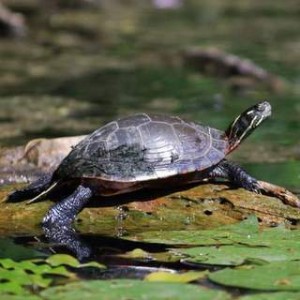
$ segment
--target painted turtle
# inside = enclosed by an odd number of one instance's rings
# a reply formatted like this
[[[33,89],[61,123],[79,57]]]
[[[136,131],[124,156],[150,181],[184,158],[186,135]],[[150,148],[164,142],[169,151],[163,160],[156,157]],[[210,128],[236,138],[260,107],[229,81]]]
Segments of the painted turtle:
[[[70,195],[53,206],[43,219],[43,225],[48,228],[55,225],[64,226],[70,225],[75,217],[92,197],[96,195],[106,196],[129,192],[143,188],[164,187],[169,184],[184,184],[218,177],[227,179],[236,185],[255,192],[259,192],[259,187],[256,179],[247,174],[241,167],[224,159],[226,155],[232,151],[264,120],[271,115],[271,105],[265,101],[250,107],[233,121],[225,132],[197,123],[186,121],[178,117],[144,114],[139,114],[112,122],[98,129],[81,141],[60,164],[54,173],[41,178],[24,189],[14,192],[7,199],[11,201],[17,201],[34,197],[39,198],[48,194],[55,189],[62,189],[66,185],[74,187]]]

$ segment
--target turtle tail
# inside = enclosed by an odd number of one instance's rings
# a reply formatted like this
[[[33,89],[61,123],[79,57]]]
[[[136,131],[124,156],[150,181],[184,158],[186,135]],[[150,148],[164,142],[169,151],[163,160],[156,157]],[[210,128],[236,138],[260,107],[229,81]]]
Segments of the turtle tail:
[[[52,174],[48,174],[41,177],[37,180],[29,185],[25,188],[24,189],[15,191],[8,196],[7,199],[8,202],[18,202],[32,198],[28,203],[37,202],[35,201],[40,200],[43,198],[56,186],[57,182],[58,181],[53,181],[53,177]]]

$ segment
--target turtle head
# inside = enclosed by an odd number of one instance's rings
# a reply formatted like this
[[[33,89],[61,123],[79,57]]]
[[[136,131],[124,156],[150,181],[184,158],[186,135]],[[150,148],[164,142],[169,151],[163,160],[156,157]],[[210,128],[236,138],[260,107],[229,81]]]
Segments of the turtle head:
[[[271,105],[267,101],[263,101],[249,108],[240,115],[232,122],[228,128],[225,133],[228,139],[229,147],[228,152],[230,152],[236,148],[241,142],[243,140],[257,127],[267,118],[271,115]]]

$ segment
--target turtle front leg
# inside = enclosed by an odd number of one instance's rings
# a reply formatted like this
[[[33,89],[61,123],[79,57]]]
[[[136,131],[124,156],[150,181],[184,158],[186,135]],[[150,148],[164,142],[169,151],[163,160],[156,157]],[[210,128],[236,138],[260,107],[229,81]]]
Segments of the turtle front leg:
[[[75,253],[79,260],[90,256],[91,252],[90,248],[83,243],[79,238],[72,226],[72,224],[76,216],[88,202],[92,196],[92,192],[90,188],[87,188],[80,185],[72,194],[60,202],[59,202],[52,207],[44,217],[42,226],[46,237],[52,242],[61,244],[65,246]]]
[[[260,193],[260,189],[258,181],[247,173],[244,169],[235,163],[228,161],[224,159],[216,166],[211,170],[209,172],[209,178],[223,178],[228,180],[238,186],[257,193]]]

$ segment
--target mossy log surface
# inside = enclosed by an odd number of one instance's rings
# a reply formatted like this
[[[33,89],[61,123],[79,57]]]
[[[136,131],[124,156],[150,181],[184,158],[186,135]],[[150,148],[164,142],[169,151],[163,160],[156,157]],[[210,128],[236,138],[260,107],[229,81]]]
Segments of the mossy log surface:
[[[224,184],[202,184],[202,185],[177,192],[167,191],[150,191],[115,197],[94,199],[79,215],[76,221],[77,228],[83,233],[102,234],[113,234],[119,231],[132,233],[144,230],[159,230],[197,228],[203,229],[210,228],[220,225],[233,223],[242,220],[251,214],[255,214],[263,225],[271,226],[279,224],[296,225],[300,222],[300,210],[283,204],[279,199],[256,194],[240,189],[234,189]],[[41,233],[40,223],[45,213],[54,202],[46,201],[28,205],[24,202],[14,203],[7,203],[5,199],[8,193],[14,189],[17,185],[11,185],[1,189],[0,195],[1,199],[0,208],[0,234],[4,236],[8,235],[37,234]]]

